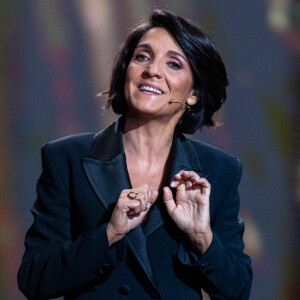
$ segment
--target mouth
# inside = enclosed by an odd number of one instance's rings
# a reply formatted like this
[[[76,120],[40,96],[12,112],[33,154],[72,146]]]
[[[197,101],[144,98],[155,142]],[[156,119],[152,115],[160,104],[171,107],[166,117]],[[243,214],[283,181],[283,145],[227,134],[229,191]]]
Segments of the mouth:
[[[161,90],[156,86],[144,84],[139,86],[139,90],[145,92],[153,94],[162,95],[163,93],[163,91]]]

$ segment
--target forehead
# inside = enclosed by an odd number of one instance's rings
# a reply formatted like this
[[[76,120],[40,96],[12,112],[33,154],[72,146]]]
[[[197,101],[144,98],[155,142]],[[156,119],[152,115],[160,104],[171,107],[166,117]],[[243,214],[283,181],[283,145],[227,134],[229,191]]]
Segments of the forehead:
[[[148,31],[140,40],[137,46],[141,44],[149,44],[152,48],[154,47],[161,50],[163,49],[168,51],[169,50],[173,50],[178,52],[185,56],[183,51],[182,50],[176,42],[172,35],[166,30],[163,28],[156,27],[158,28],[153,28]]]

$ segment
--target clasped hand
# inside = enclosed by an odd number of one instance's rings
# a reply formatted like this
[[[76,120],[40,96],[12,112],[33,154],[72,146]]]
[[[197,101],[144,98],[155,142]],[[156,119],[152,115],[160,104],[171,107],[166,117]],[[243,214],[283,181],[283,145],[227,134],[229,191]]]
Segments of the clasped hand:
[[[185,232],[200,254],[206,251],[212,240],[212,232],[210,227],[209,206],[210,185],[205,178],[200,178],[195,172],[182,170],[173,177],[170,186],[176,189],[176,193],[175,200],[169,187],[164,187],[163,191],[164,193],[163,200],[169,214],[177,226],[184,232]],[[121,193],[107,228],[108,239],[110,245],[119,240],[127,233],[140,224],[147,214],[151,205],[156,201],[158,195],[158,191],[150,189],[148,185],[144,185],[134,189],[123,190]],[[133,191],[139,195],[134,199],[129,199],[127,194]]]

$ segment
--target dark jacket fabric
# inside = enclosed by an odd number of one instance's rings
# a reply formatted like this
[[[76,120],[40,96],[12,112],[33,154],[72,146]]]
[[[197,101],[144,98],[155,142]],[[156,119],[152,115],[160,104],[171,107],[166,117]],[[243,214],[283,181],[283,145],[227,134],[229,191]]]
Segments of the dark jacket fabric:
[[[243,253],[244,245],[243,240],[244,222],[238,217],[239,207],[239,196],[237,188],[240,180],[242,168],[238,160],[216,148],[200,142],[186,139],[183,135],[175,133],[162,186],[168,185],[175,174],[181,170],[193,170],[211,183],[210,212],[213,241],[209,248],[202,256],[198,257],[188,239],[176,226],[167,213],[162,200],[162,191],[150,210],[148,219],[145,225],[140,225],[130,232],[121,240],[109,248],[106,230],[112,211],[122,190],[131,188],[124,152],[121,121],[117,121],[97,134],[80,134],[60,139],[46,144],[42,149],[42,173],[37,184],[37,199],[32,210],[34,221],[25,238],[25,252],[18,274],[19,289],[30,299],[47,299],[63,296],[68,299],[202,299],[201,289],[205,290],[212,299],[248,300],[252,280],[251,259]]]

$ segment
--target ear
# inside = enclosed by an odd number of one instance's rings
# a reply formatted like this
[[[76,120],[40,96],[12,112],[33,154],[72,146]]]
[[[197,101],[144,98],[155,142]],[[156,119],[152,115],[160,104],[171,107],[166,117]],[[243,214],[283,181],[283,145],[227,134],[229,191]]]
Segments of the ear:
[[[197,98],[195,93],[194,90],[191,90],[190,95],[186,102],[188,104],[186,105],[192,106],[197,103]]]

